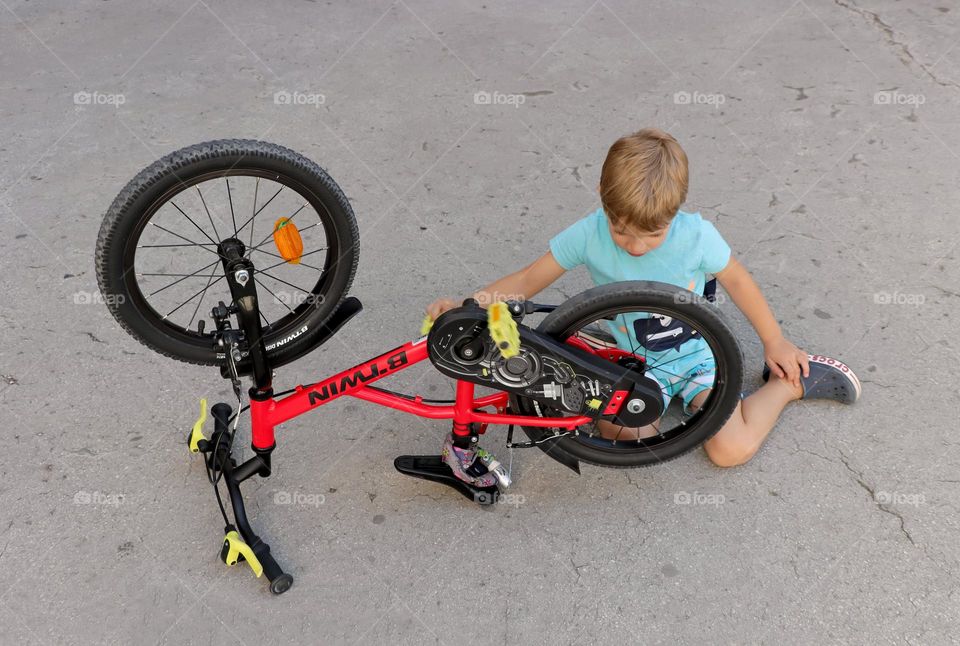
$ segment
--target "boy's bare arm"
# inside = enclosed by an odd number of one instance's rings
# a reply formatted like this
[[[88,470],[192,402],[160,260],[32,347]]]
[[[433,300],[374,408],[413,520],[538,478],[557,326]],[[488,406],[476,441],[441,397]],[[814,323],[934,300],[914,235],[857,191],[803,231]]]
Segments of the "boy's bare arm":
[[[772,372],[798,386],[800,375],[809,376],[808,356],[784,337],[779,325],[762,293],[750,274],[740,262],[732,257],[726,267],[715,275],[717,279],[731,297],[733,301],[744,314],[756,331],[764,346],[765,359]]]
[[[525,300],[531,298],[557,280],[565,271],[549,251],[529,265],[490,284],[473,295],[480,305],[485,307],[497,301],[512,300]],[[427,313],[434,319],[444,312],[461,304],[449,299],[439,299],[427,307]]]
[[[501,278],[473,295],[480,305],[485,307],[495,302],[509,300],[522,301],[531,298],[557,280],[565,271],[554,258],[550,251],[529,265],[514,273]]]

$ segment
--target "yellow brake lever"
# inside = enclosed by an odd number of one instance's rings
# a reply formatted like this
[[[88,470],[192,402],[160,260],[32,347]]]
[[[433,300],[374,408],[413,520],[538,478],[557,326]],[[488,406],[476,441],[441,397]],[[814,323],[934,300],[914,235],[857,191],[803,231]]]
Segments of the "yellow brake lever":
[[[189,444],[189,448],[191,452],[195,453],[199,452],[199,441],[208,439],[204,435],[202,431],[204,425],[207,417],[207,400],[201,397],[200,404],[201,409],[199,417],[193,426],[190,436]]]
[[[519,354],[520,340],[517,324],[510,314],[507,304],[503,302],[498,302],[491,305],[488,309],[488,328],[490,335],[504,358],[509,358]]]
[[[260,577],[263,573],[263,569],[259,560],[254,553],[251,547],[244,542],[237,531],[230,531],[225,536],[221,557],[228,566],[234,566],[239,560],[240,556],[250,565],[256,577]]]

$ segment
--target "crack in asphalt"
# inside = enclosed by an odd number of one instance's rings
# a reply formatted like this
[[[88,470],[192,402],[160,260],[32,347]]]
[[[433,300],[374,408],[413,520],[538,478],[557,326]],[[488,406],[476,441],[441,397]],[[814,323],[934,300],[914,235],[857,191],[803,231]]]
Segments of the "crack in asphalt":
[[[892,26],[881,19],[878,13],[858,6],[844,0],[834,0],[835,5],[857,14],[868,20],[882,31],[885,36],[887,44],[899,49],[898,59],[908,68],[913,64],[920,68],[930,79],[940,86],[960,89],[960,84],[952,81],[943,80],[933,71],[932,67],[918,60],[910,50],[908,45],[902,40],[897,38],[897,32]]]
[[[632,480],[628,471],[624,470],[623,473],[627,482],[638,490],[642,492],[642,490],[639,483],[635,482]]]
[[[902,514],[877,500],[875,489],[866,482],[862,473],[851,466],[847,457],[839,448],[837,450],[840,456],[840,460],[850,473],[854,475],[854,479],[863,489],[869,493],[871,499],[879,510],[893,516],[899,520],[899,526],[901,531],[913,546],[918,546],[915,540],[905,526],[905,520]]]
[[[837,461],[826,456],[811,450],[801,447],[799,439],[795,438],[795,449],[794,453],[800,452],[808,454],[814,456],[831,463],[836,463]]]
[[[570,559],[570,563],[573,568],[575,573],[577,577],[574,583],[575,585],[580,583],[581,575],[580,569],[589,567],[591,565],[588,563],[577,565],[571,555]]]

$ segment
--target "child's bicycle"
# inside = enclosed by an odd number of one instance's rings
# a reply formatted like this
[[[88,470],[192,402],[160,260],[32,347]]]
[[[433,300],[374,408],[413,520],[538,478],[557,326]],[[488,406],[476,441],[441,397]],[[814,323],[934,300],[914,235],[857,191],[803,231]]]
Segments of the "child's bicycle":
[[[203,435],[206,401],[187,440],[190,450],[202,454],[226,526],[221,558],[229,565],[247,561],[258,577],[266,573],[272,593],[281,594],[292,584],[248,522],[239,486],[245,479],[271,475],[276,427],[303,413],[346,395],[428,418],[452,420],[453,436],[474,441],[491,424],[508,425],[507,448],[536,447],[579,473],[579,462],[618,468],[646,466],[673,459],[701,444],[718,430],[736,408],[742,381],[742,356],[733,334],[706,298],[672,286],[648,282],[613,283],[590,289],[557,306],[512,301],[483,309],[470,299],[433,322],[428,334],[332,376],[277,393],[273,387],[274,370],[317,349],[362,309],[358,299],[347,296],[358,262],[358,229],[348,199],[322,168],[292,150],[259,141],[221,140],[191,146],[170,154],[141,171],[116,197],[103,221],[96,248],[97,281],[109,309],[124,328],[148,347],[180,361],[219,367],[221,376],[232,381],[239,409],[222,402],[211,407],[215,427],[209,438]],[[486,468],[497,476],[498,486],[478,487],[456,478],[440,456],[400,456],[394,462],[399,472],[450,485],[480,504],[491,504],[511,480],[507,469],[484,453]],[[456,380],[456,398],[445,402],[386,390],[372,384],[428,358],[440,372]],[[693,346],[716,366],[709,397],[695,410],[671,401],[687,384],[672,382],[668,366],[690,358],[666,353]],[[253,457],[238,464],[231,452],[240,414],[249,409]],[[548,313],[535,330],[521,323],[524,315]],[[230,522],[217,484],[225,483],[234,519]],[[639,439],[621,430],[653,427],[653,436]],[[246,407],[240,390],[243,376],[252,379]],[[529,441],[514,442],[513,425],[521,426]],[[476,384],[494,390],[488,395],[475,395]]]

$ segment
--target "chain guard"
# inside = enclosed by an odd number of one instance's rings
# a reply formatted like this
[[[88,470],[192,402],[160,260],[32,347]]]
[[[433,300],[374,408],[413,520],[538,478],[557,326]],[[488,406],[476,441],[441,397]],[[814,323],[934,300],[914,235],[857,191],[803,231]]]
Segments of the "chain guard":
[[[476,306],[465,306],[446,312],[435,321],[427,340],[429,358],[436,368],[447,376],[515,394],[573,414],[606,419],[631,427],[647,425],[662,416],[663,405],[659,385],[641,372],[603,359],[590,352],[568,345],[522,325],[518,325],[520,340],[519,354],[505,359],[488,333],[486,311]]]

